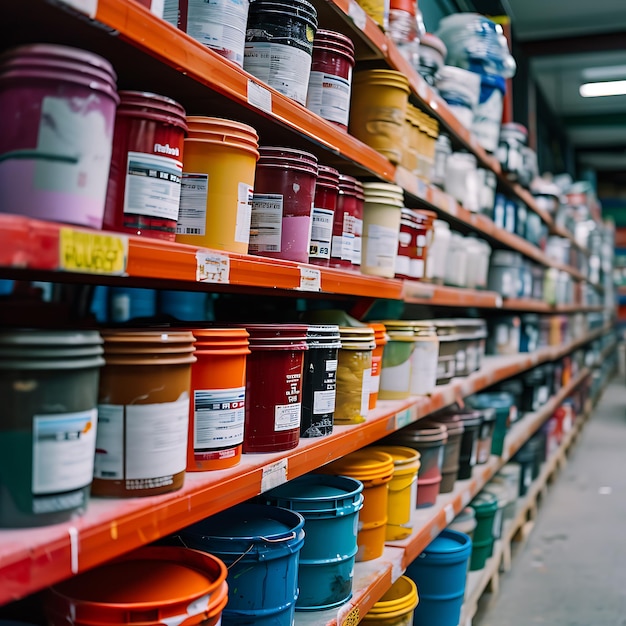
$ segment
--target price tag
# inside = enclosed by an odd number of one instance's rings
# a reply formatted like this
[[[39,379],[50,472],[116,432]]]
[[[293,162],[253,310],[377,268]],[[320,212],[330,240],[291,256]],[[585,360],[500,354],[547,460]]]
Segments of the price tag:
[[[78,11],[87,15],[92,18],[94,18],[97,12],[97,7],[98,3],[97,0],[60,0],[65,4],[72,7]]]
[[[395,415],[395,425],[396,429],[398,429],[408,425],[408,424],[412,423],[411,417],[411,413],[409,409],[407,409]]]
[[[247,97],[248,103],[266,112],[271,113],[272,111],[272,96],[269,90],[250,79],[248,79],[247,90]]]
[[[497,295],[496,298],[495,304],[496,308],[502,308],[503,304],[503,300],[501,296],[502,295]]]
[[[126,271],[128,255],[128,238],[124,235],[74,230],[70,228],[62,227],[59,233],[59,270],[104,275],[124,275]]]
[[[283,484],[287,482],[287,459],[282,459],[278,461],[267,465],[262,469],[261,492],[262,493]]]
[[[321,271],[316,268],[307,267],[303,266],[299,266],[300,274],[300,284],[299,289],[304,291],[319,292],[321,289]]]
[[[350,0],[348,10],[348,16],[352,19],[354,23],[360,30],[364,30],[366,26],[367,20],[367,14],[363,9],[356,1]]]
[[[199,251],[196,254],[197,263],[196,276],[196,282],[220,283],[229,284],[230,262],[230,258],[226,255],[215,252]]]

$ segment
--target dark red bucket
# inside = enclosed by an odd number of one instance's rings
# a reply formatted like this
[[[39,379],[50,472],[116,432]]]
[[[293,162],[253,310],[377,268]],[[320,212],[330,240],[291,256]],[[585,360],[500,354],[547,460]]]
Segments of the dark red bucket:
[[[337,207],[334,216],[330,266],[345,269],[359,269],[360,267],[364,196],[362,184],[355,178],[345,175],[339,175],[339,193]]]
[[[311,237],[309,255],[309,263],[321,266],[328,266],[330,261],[334,214],[337,207],[339,188],[339,172],[334,168],[320,165],[318,169],[318,176],[316,181],[314,205],[312,211]]]

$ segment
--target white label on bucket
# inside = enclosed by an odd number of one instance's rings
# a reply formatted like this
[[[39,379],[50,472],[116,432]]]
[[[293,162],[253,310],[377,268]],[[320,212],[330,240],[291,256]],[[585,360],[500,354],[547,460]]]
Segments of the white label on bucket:
[[[351,85],[351,77],[346,78],[317,71],[311,71],[309,81],[307,96],[307,108],[324,119],[348,126]]]
[[[204,236],[206,229],[207,195],[208,195],[208,175],[203,173],[195,173],[183,172],[182,177],[179,215],[175,234]]]
[[[101,404],[98,407],[98,428],[95,460],[94,477],[101,479],[119,480],[123,479],[124,463],[123,447],[124,433],[124,406]]]
[[[34,495],[68,492],[82,488],[90,484],[93,476],[94,454],[96,443],[97,409],[85,411],[38,416],[33,416],[32,489]]]
[[[68,5],[92,18],[94,18],[97,12],[97,8],[98,4],[97,0],[61,0],[64,4]]]
[[[217,252],[208,252],[199,250],[196,254],[197,267],[196,268],[196,282],[222,283],[229,284],[230,262],[230,257],[225,254]]]
[[[178,219],[181,190],[182,162],[171,158],[130,151],[128,155],[123,209],[124,213],[160,218],[176,221]]]
[[[288,459],[281,459],[281,460],[268,464],[262,468],[261,493],[281,485],[287,482]]]
[[[423,278],[425,271],[425,264],[423,259],[411,259],[410,263],[409,276],[412,278]]]
[[[361,415],[365,417],[368,413],[369,409],[369,400],[371,389],[371,379],[372,377],[371,372],[371,368],[363,370],[362,388],[361,399]]]
[[[366,248],[367,246],[365,265],[385,271],[393,272],[397,249],[397,230],[384,226],[373,224],[368,225]]]
[[[194,390],[193,405],[194,413],[194,449],[199,450],[240,445],[243,441],[245,410],[245,387],[228,389],[214,389]]]
[[[422,395],[427,394],[433,391],[436,385],[439,348],[437,341],[417,341],[411,356],[411,372],[410,393],[413,395]]]
[[[303,266],[299,266],[300,276],[300,284],[299,289],[304,291],[319,292],[321,289],[321,273],[320,269]]]
[[[470,465],[473,467],[476,465],[477,461],[478,450],[479,440],[477,436],[473,441],[472,446],[470,461]]]
[[[272,101],[271,92],[267,89],[250,79],[248,79],[247,88],[247,97],[248,103],[264,111],[271,113],[272,111]]]
[[[313,207],[311,215],[311,235],[309,256],[312,258],[329,259],[331,255],[331,247],[333,220],[334,212],[331,210]]]
[[[502,115],[503,101],[503,93],[498,89],[494,87],[489,94],[489,88],[485,88],[484,83],[480,95],[480,101],[477,107],[475,107],[473,120],[471,129],[481,146],[492,152],[498,148],[500,127]]]
[[[311,63],[311,54],[305,51],[292,46],[279,43],[257,41],[255,42],[246,42],[244,50],[244,62],[243,66],[246,71],[275,89],[279,92],[305,106]]]
[[[237,212],[234,239],[235,242],[249,244],[252,205],[253,191],[252,187],[246,183],[238,182],[238,195]]]
[[[323,391],[314,391],[313,408],[313,414],[324,414],[333,412],[335,408],[335,402],[336,392],[334,388],[333,390]]]
[[[251,253],[266,252],[281,252],[281,245],[283,210],[283,194],[253,194],[251,220],[249,249]]]
[[[291,430],[299,428],[301,419],[301,403],[292,403],[294,404],[278,405],[275,406],[274,424],[274,430],[278,432],[281,431]]]
[[[385,365],[382,369],[380,376],[380,388],[384,391],[409,393],[411,374],[411,368],[410,355],[407,354],[405,361],[396,365]]]

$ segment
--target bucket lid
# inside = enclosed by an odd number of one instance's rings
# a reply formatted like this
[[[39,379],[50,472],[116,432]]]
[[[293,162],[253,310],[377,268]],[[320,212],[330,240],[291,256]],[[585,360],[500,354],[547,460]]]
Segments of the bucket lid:
[[[221,118],[201,116],[187,116],[188,136],[187,141],[206,141],[246,149],[253,152],[257,160],[259,155],[258,150],[258,135],[256,131],[253,127],[243,123]]]
[[[366,616],[375,616],[376,619],[385,621],[382,623],[392,623],[388,620],[394,620],[402,616],[406,617],[409,614],[417,607],[419,600],[417,587],[414,581],[407,576],[401,575],[375,604],[371,607]]]
[[[338,325],[309,325],[307,331],[307,342],[310,348],[312,347],[319,348],[337,348],[341,347],[339,327]]]
[[[181,128],[186,134],[187,130],[186,113],[184,108],[176,101],[169,97],[149,92],[123,90],[118,92],[120,99],[116,115],[128,117],[147,118]]]
[[[428,419],[427,423],[435,425],[442,424],[446,426],[448,437],[458,435],[462,435],[465,429],[463,420],[457,415],[451,415],[449,416],[444,416],[441,418],[434,416]]]
[[[468,504],[474,509],[477,516],[487,514],[495,511],[498,507],[498,498],[492,493],[483,490]]]
[[[268,146],[259,146],[259,159],[257,167],[267,167],[285,169],[294,169],[313,174],[317,177],[318,167],[318,160],[313,154],[296,149],[282,147]]]
[[[359,480],[387,479],[390,480],[393,474],[394,468],[394,461],[392,456],[385,452],[363,448],[347,455],[329,464],[326,468],[333,473],[346,475]]]
[[[145,615],[150,612],[150,624],[179,624],[195,615],[205,619],[216,608],[221,610],[227,602],[226,567],[220,559],[207,553],[180,547],[141,547],[111,562],[77,575],[53,587],[48,591],[46,602],[49,612],[58,615],[66,615],[68,623],[97,623],[120,624],[139,622],[144,623]],[[199,619],[184,622],[190,624],[202,623]]]
[[[318,165],[318,175],[316,185],[320,185],[329,187],[338,192],[339,188],[339,171],[332,167],[324,165]]]
[[[308,326],[304,324],[238,324],[234,326],[243,327],[249,332],[249,345],[251,350],[267,350],[278,349],[301,350],[308,350],[306,339],[307,339]]]
[[[491,407],[487,407],[480,410],[481,415],[482,417],[482,421],[486,423],[493,422],[496,420],[497,414],[496,409]]]
[[[121,330],[106,329],[101,332],[104,339],[104,353],[107,364],[127,365],[140,364],[173,364],[192,363],[197,360],[193,354],[195,338],[190,331],[172,330],[127,329]]]
[[[366,449],[384,452],[388,454],[393,458],[394,464],[394,472],[402,471],[404,469],[419,469],[421,456],[419,452],[413,448],[403,446],[387,445],[389,446],[379,445],[369,446]]]
[[[196,340],[195,346],[197,351],[204,351],[227,352],[234,350],[239,351],[244,347],[249,354],[248,345],[248,340],[249,334],[245,328],[193,328],[191,331]]]
[[[362,327],[353,327],[339,326],[342,348],[342,349],[351,350],[374,350],[376,345],[374,329],[368,326]]]
[[[429,444],[443,445],[447,440],[447,428],[445,424],[441,423],[429,423],[420,421],[414,424],[409,425],[393,433],[384,439],[384,441],[395,442],[403,442],[405,446],[409,442],[414,445]]]
[[[249,7],[249,14],[256,15],[254,14],[278,13],[284,16],[293,16],[298,17],[308,22],[315,30],[317,27],[317,12],[314,6],[306,0],[291,0],[282,2],[279,0],[251,0]],[[315,33],[311,33],[311,41]]]
[[[499,508],[502,508],[508,504],[509,498],[509,489],[506,483],[502,482],[502,483],[492,481],[486,485],[483,490],[484,491],[493,495],[497,498]]]
[[[495,392],[484,392],[470,396],[467,400],[468,404],[478,409],[489,408],[508,408],[514,404],[514,398],[512,394],[505,391],[499,392],[493,391]]]
[[[355,73],[353,77],[353,84],[357,85],[362,83],[366,83],[372,85],[379,85],[387,87],[393,87],[401,89],[409,95],[410,89],[408,79],[403,73],[394,70],[375,69],[371,70],[363,70]]]
[[[465,522],[475,520],[475,512],[473,508],[469,506],[467,506],[461,510],[458,515],[454,518],[454,522]]]
[[[351,61],[352,65],[354,65],[354,43],[349,37],[339,32],[323,29],[318,29],[315,34],[315,37],[313,43],[313,49],[315,54],[316,49],[332,49],[333,51],[341,53],[348,57]]]
[[[457,531],[446,529],[441,532],[424,550],[421,556],[433,558],[442,557],[452,555],[460,555],[465,552],[469,553],[471,550],[471,540],[469,536]]]
[[[444,421],[448,419],[460,419],[463,423],[465,429],[477,427],[482,424],[483,416],[482,412],[478,410],[466,409],[461,410],[456,410],[448,412],[444,412],[432,417],[438,421]]]
[[[418,320],[385,320],[383,323],[387,330],[392,332],[408,330],[412,332],[416,335],[420,334],[424,331],[436,331],[435,323],[425,320],[424,321]]]

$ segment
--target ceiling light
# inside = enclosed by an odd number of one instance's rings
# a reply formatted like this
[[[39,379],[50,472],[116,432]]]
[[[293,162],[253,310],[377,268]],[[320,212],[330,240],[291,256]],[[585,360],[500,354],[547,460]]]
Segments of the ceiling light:
[[[619,95],[626,95],[626,80],[619,80],[615,81],[608,81],[582,84],[579,89],[579,92],[581,96],[586,98],[591,97],[614,96]]]

